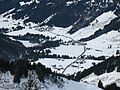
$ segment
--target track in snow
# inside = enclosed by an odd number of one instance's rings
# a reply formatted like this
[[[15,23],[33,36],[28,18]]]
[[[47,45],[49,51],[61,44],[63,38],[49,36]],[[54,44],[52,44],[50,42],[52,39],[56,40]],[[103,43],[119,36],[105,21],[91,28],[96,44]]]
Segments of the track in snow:
[[[81,60],[81,56],[84,55],[85,51],[86,53],[86,47],[83,43],[82,46],[84,47],[84,51],[78,56],[77,55],[77,59],[71,63],[66,66],[61,74],[65,74],[64,73],[67,69],[69,67],[73,64],[77,62],[79,60]],[[49,32],[58,36],[62,36],[66,38],[68,38],[72,40],[72,42],[77,42],[72,38],[67,36],[54,33],[50,31]],[[82,42],[78,41],[77,41],[80,46],[81,44],[80,43]],[[82,58],[82,60],[83,60],[83,59]]]

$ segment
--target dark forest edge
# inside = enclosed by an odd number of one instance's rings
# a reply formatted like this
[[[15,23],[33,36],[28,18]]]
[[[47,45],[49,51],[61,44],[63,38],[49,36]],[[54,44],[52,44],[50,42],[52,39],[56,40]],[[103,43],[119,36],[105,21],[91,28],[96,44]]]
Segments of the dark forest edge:
[[[117,67],[117,72],[120,72],[120,56],[113,56],[111,57],[104,61],[98,64],[93,66],[88,69],[86,69],[82,72],[78,72],[76,76],[75,75],[71,75],[65,76],[67,75],[60,74],[56,72],[51,72],[53,71],[49,68],[46,68],[45,65],[40,64],[42,63],[34,63],[34,62],[32,63],[26,59],[21,59],[13,61],[7,60],[1,58],[0,61],[0,71],[3,73],[5,73],[9,71],[14,77],[13,82],[16,83],[20,83],[21,78],[27,78],[28,76],[28,72],[31,71],[35,71],[36,75],[37,75],[39,80],[44,83],[44,80],[47,78],[52,78],[52,81],[54,77],[54,83],[58,82],[57,81],[57,80],[63,82],[63,78],[68,78],[66,79],[77,81],[81,81],[79,80],[91,74],[92,73],[97,74],[95,75],[100,75],[105,73],[106,72],[111,72],[115,70],[115,67]],[[104,90],[119,90],[120,88],[114,83],[110,85],[103,87],[101,83],[99,81],[98,86],[99,87],[101,88],[101,85]]]
[[[64,85],[64,81],[63,77],[65,77],[65,75],[62,75],[55,72],[52,72],[50,68],[46,68],[45,65],[40,64],[42,63],[32,63],[26,59],[21,59],[13,61],[2,59],[0,59],[0,72],[5,73],[10,72],[10,73],[14,78],[13,77],[13,82],[17,84],[19,84],[23,81],[20,79],[28,79],[28,82],[30,86],[27,88],[31,88],[32,87],[31,85],[33,82],[33,80],[29,80],[29,77],[33,75],[37,75],[36,76],[41,83],[45,83],[45,80],[49,80],[50,81],[54,84],[58,86],[58,88],[62,88]],[[30,73],[31,72],[33,73]]]
[[[28,34],[26,34],[22,36],[12,36],[1,34],[0,35],[0,58],[6,59],[9,60],[15,60],[20,58],[21,57],[25,59],[30,59],[34,61],[34,60],[38,60],[38,58],[59,58],[70,59],[75,58],[77,57],[73,57],[66,55],[60,55],[54,54],[50,54],[51,52],[50,48],[55,48],[61,45],[66,45],[70,42],[64,42],[61,40],[53,40],[57,37],[51,37],[42,35],[38,35],[37,33],[37,35],[26,33]],[[38,43],[38,45],[33,47],[26,47],[20,42],[18,41],[23,40],[23,41],[28,40],[30,43],[35,44],[33,43]],[[13,39],[15,40],[11,40],[11,38]]]
[[[88,76],[93,73],[98,76],[103,74],[107,72],[108,73],[113,72],[116,68],[118,73],[119,71],[120,73],[120,56],[113,56],[109,58],[100,63],[98,63],[98,64],[91,67],[87,69],[83,69],[85,70],[82,72],[78,72],[76,76],[74,78],[75,81],[79,81],[87,76]],[[105,90],[120,90],[120,87],[117,86],[116,83],[111,83],[113,84],[103,87],[103,85],[101,83],[103,82],[99,81],[98,86],[99,87]]]

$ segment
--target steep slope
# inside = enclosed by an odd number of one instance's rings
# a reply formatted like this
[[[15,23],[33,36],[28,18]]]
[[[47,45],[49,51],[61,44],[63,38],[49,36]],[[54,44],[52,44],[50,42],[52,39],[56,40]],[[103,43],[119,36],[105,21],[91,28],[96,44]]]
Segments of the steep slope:
[[[11,59],[17,59],[23,56],[24,56],[25,52],[25,47],[22,45],[23,44],[17,41],[13,41],[6,36],[1,34],[0,35],[0,58]]]
[[[120,74],[120,73],[115,70],[115,71],[109,73],[105,73],[101,75],[98,76],[94,74],[94,73],[82,79],[82,80],[87,82],[90,83],[95,84],[93,85],[98,85],[99,80],[101,80],[103,84],[104,87],[108,85],[112,85],[110,84],[114,83],[118,84],[116,85],[120,87],[120,85],[119,81],[120,77],[119,78]]]
[[[46,68],[45,66],[40,63],[36,64],[30,64],[30,62],[28,60],[22,59],[16,61],[12,61],[12,62],[8,60],[0,59],[0,90],[25,90],[27,89],[34,90],[38,89],[36,90],[74,90],[72,89],[80,90],[78,89],[87,90],[91,89],[96,90],[103,90],[93,85],[87,84],[88,83],[76,82],[63,77],[59,74],[54,72],[52,72],[50,68]]]
[[[97,85],[99,80],[101,80],[104,86],[115,82],[120,87],[120,83],[119,77],[120,73],[120,56],[114,57],[110,57],[114,55],[120,55],[120,1],[118,0],[16,0],[0,0],[0,58],[16,60],[20,58],[24,58],[28,60],[40,64],[41,63],[51,68],[54,72],[62,73],[67,66],[70,66],[66,69],[65,74],[69,76],[71,74],[75,74],[70,77],[74,80],[80,81],[80,80],[91,83]],[[40,82],[41,86],[41,90],[73,90],[73,89],[77,90],[81,89],[82,90],[102,90],[92,85],[80,82],[71,81],[71,80],[64,79],[64,84],[59,87],[59,81],[57,85],[47,79],[49,78],[44,76],[45,80],[45,84]],[[2,84],[0,85],[0,89],[9,89],[13,90],[18,89],[25,87],[27,79],[22,78],[21,83],[17,85],[12,83],[13,76],[9,74],[9,76],[2,74],[3,79],[0,79]],[[36,71],[40,72],[39,77],[41,79],[45,73],[43,73],[45,69],[41,71],[42,67],[36,66]],[[107,60],[103,61],[104,58],[108,58]],[[6,78],[7,76],[8,80],[2,80]],[[94,61],[96,60],[102,60],[100,61]],[[21,64],[20,67],[25,64]],[[17,73],[18,70],[14,71]],[[73,76],[76,75],[76,77]]]
[[[39,79],[38,81],[35,77],[34,79],[36,79],[36,80],[38,84],[37,83],[38,86],[36,87],[39,87],[39,83],[40,84],[40,88],[36,88],[38,89],[36,90],[74,90],[72,89],[79,90],[91,90],[89,89],[94,90],[103,90],[99,88],[93,85],[92,85],[85,83],[79,82],[75,82],[71,80],[63,79],[64,81],[60,84],[62,84],[60,87],[59,83],[60,83],[59,81],[58,85],[48,80],[47,80],[43,83],[39,82]],[[22,77],[21,82],[18,86],[18,84],[13,84],[13,80],[12,82],[13,76],[8,72],[4,74],[0,74],[4,79],[0,80],[1,84],[0,85],[0,89],[3,90],[27,90],[25,88],[25,84],[27,84],[29,79],[27,78],[28,79],[23,78]],[[7,82],[4,82],[5,81]]]
[[[13,8],[16,8],[10,13],[7,14],[14,14],[11,16],[15,19],[21,19],[27,18],[23,21],[26,23],[26,22],[30,22],[39,23],[41,27],[42,26],[45,25],[61,27],[67,27],[71,25],[73,26],[71,30],[67,32],[69,32],[71,34],[75,32],[84,27],[88,26],[95,18],[99,16],[103,13],[111,10],[112,11],[117,11],[115,12],[118,16],[119,14],[119,1],[115,0],[100,0],[102,1],[96,0],[94,1],[90,0],[84,1],[86,0],[75,0],[77,1],[71,0],[63,0],[59,1],[55,0],[29,0],[25,1],[21,0],[17,1],[10,0],[12,1],[7,2],[7,0],[2,0],[1,2],[0,0],[1,7],[0,7],[2,11],[0,12],[2,13]],[[4,5],[8,5],[5,9],[4,6]],[[3,7],[4,9],[2,9]]]
[[[76,80],[80,80],[87,81],[90,83],[96,84],[97,85],[100,79],[102,81],[104,86],[114,83],[116,83],[119,87],[120,85],[119,80],[120,76],[119,78],[120,72],[120,56],[115,56],[117,57],[112,56],[114,57],[111,57],[104,61],[90,68],[85,70],[82,72],[78,72],[78,74],[76,76]]]

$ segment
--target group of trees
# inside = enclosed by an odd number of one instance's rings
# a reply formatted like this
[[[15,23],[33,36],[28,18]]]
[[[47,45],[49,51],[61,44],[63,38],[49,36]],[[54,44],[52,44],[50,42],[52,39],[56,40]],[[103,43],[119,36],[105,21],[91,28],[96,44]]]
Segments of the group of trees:
[[[0,34],[0,58],[9,59],[15,59],[20,58],[20,55],[23,55],[21,56],[25,55],[25,51],[26,49],[24,45],[23,47],[23,44],[17,41],[14,41],[10,39],[7,35]]]
[[[28,71],[35,71],[37,75],[39,80],[42,82],[44,82],[45,78],[46,77],[50,74],[52,74],[52,72],[50,68],[46,68],[45,66],[40,63],[37,64],[35,63],[32,64],[26,60],[22,59],[14,62],[15,63],[14,72],[14,80],[12,80],[16,83],[20,83],[20,78],[23,77],[27,78],[28,76]]]
[[[117,86],[116,83],[112,83],[112,84],[105,87],[104,90],[120,90],[120,87]]]
[[[32,71],[35,73],[36,73],[37,76],[40,82],[44,83],[45,79],[50,79],[53,83],[57,83],[58,85],[62,85],[63,79],[61,77],[62,75],[55,73],[57,72],[52,72],[50,68],[46,68],[45,66],[40,63],[32,63],[25,59],[21,59],[16,61],[11,61],[3,59],[0,59],[0,71],[3,73],[7,73],[5,72],[10,71],[11,75],[15,75],[14,76],[13,82],[16,83],[20,83],[21,78],[27,78],[29,75],[30,77],[29,72]]]
[[[100,81],[102,80],[99,80],[98,85],[99,88],[106,90],[120,90],[120,87],[117,86],[116,83],[113,83],[104,87],[102,82]]]
[[[62,55],[62,56],[55,54],[51,54],[50,55],[51,51],[50,49],[45,49],[48,48],[54,48],[59,46],[61,46],[59,45],[64,43],[61,39],[59,40],[53,40],[57,37],[51,37],[47,36],[40,34],[42,35],[37,34],[33,34],[27,33],[28,34],[17,36],[8,36],[18,40],[26,40],[30,42],[31,43],[38,43],[39,45],[32,47],[26,47],[24,52],[26,52],[26,54],[23,54],[25,55],[21,57],[24,58],[28,59],[28,58],[32,60],[37,60],[39,58],[60,58],[69,59],[74,58],[76,57],[71,57],[67,55]]]
[[[102,84],[101,80],[99,80],[98,85],[98,87],[104,89],[103,82]]]
[[[120,56],[116,56],[116,57],[113,56],[104,61],[100,63],[98,63],[98,64],[91,67],[87,69],[86,69],[82,72],[78,72],[75,78],[75,80],[79,81],[81,79],[93,73],[97,75],[100,75],[105,73],[106,71],[108,73],[114,71],[115,69],[116,68],[117,68],[117,72],[120,72]]]
[[[116,55],[120,55],[120,50],[117,50],[116,53]]]
[[[42,34],[30,34],[30,33],[28,33],[24,35],[20,35],[20,36],[10,36],[13,37],[14,39],[17,39],[17,40],[26,40],[29,41],[30,43],[38,43],[43,46],[42,44],[45,44],[46,46],[45,47],[50,47],[50,45],[51,45],[51,47],[56,47],[59,46],[59,44],[62,44],[67,42],[63,42],[63,40],[62,39],[55,40],[56,39],[56,36],[55,37],[46,36]],[[49,46],[47,45],[49,43]],[[53,45],[54,42],[54,45]],[[69,42],[68,42],[69,43]],[[52,45],[51,44],[52,44]]]
[[[0,28],[0,33],[3,34],[1,33],[6,33],[10,30],[7,28]]]
[[[118,31],[120,27],[120,20],[119,22],[120,17],[118,17],[114,19],[107,25],[105,25],[103,29],[101,29],[97,30],[94,34],[88,37],[80,39],[80,41],[88,41],[96,38],[100,36],[113,30],[114,30]]]
[[[26,55],[26,58],[28,58],[32,60],[38,60],[38,58],[56,58],[69,59],[75,58],[77,57],[72,57],[68,55],[63,55],[55,54],[51,54],[50,55],[51,51],[52,50],[48,49],[41,50],[41,47],[37,46],[39,47],[32,47],[28,48],[27,54],[28,53],[30,54]],[[34,51],[35,51],[35,52],[34,53]]]
[[[105,60],[105,56],[101,56],[97,57],[89,55],[85,58],[87,59],[100,60]]]
[[[14,39],[23,40],[28,40],[32,43],[41,43],[43,41],[49,41],[54,39],[56,37],[51,37],[40,34],[33,34],[27,33],[27,34],[19,36],[13,36]]]
[[[77,81],[78,81],[83,78],[93,73],[97,75],[99,75],[103,74],[107,72],[107,73],[112,72],[115,70],[116,67],[118,73],[119,71],[120,73],[120,56],[116,56],[116,57],[113,56],[104,61],[100,63],[98,63],[98,64],[93,66],[88,69],[86,69],[82,72],[78,72],[76,76],[71,78],[74,79]],[[104,87],[102,82],[100,80],[98,83],[98,87],[99,87],[105,90],[120,90],[120,87],[119,87],[114,83],[110,85]]]

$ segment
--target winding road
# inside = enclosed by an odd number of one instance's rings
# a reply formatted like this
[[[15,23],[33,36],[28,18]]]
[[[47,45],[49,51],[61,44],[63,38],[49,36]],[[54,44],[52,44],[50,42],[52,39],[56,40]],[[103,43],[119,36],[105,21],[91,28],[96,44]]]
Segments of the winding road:
[[[81,56],[84,55],[85,51],[86,53],[86,46],[84,44],[79,44],[82,42],[78,41],[77,40],[78,44],[83,46],[84,47],[84,51],[78,56],[77,55],[77,59],[66,66],[61,74],[65,74],[64,73],[67,69],[69,67],[75,63],[79,60],[81,60]],[[60,36],[71,39],[74,43],[75,42],[77,41],[75,40],[73,38],[63,35],[59,35],[61,34],[54,33],[50,31],[49,32],[58,36]]]
[[[65,67],[62,73],[60,74],[64,74],[64,73],[67,69],[69,67],[73,64],[77,62],[79,60],[80,60],[82,55],[86,52],[86,49],[85,44],[84,46],[83,44],[84,50],[77,58],[77,59]]]

